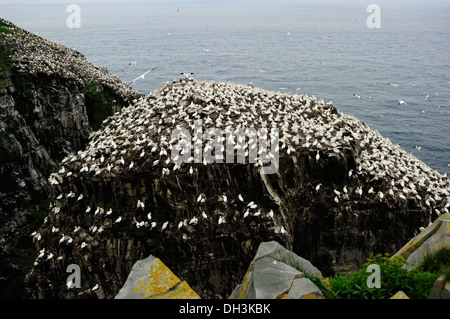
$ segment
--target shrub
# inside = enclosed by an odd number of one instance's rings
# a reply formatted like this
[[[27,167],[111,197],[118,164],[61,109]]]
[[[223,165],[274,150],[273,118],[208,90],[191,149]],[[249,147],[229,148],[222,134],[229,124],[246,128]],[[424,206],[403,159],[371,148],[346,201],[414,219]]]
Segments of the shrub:
[[[388,253],[384,256],[380,254],[375,256],[370,257],[360,270],[353,272],[346,272],[341,276],[337,276],[330,278],[331,291],[324,291],[327,298],[348,299],[386,299],[391,297],[400,290],[404,292],[412,299],[422,299],[427,298],[435,281],[441,274],[428,271],[421,268],[407,270],[401,266],[408,263],[403,257],[388,258]],[[365,269],[371,264],[377,264],[380,268],[380,276],[381,288],[369,288],[367,284],[367,278],[372,274]]]

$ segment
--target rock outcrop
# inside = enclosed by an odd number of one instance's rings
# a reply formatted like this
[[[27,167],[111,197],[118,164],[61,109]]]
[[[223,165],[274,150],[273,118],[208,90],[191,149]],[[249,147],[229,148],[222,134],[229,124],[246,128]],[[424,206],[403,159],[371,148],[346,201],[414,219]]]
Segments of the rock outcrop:
[[[23,279],[36,257],[30,234],[42,224],[50,202],[47,179],[50,173],[58,170],[61,160],[66,156],[85,148],[90,134],[99,127],[104,119],[142,95],[121,82],[118,78],[108,73],[106,69],[97,67],[90,63],[78,52],[25,31],[0,18],[0,193],[0,297],[20,297],[24,292]]]
[[[442,275],[436,280],[430,293],[428,297],[430,299],[450,299],[450,278],[448,278],[444,275]]]
[[[114,299],[198,299],[200,298],[190,287],[185,281],[181,281],[174,273],[163,264],[161,260],[153,256],[150,256],[142,260],[137,261],[133,267],[124,285]]]
[[[134,263],[150,255],[157,256],[202,298],[227,298],[243,277],[261,242],[275,240],[294,253],[298,252],[328,276],[347,267],[356,269],[373,253],[394,253],[416,234],[418,229],[448,210],[450,181],[357,119],[339,112],[332,104],[304,95],[293,95],[256,88],[250,85],[193,80],[187,78],[171,83],[110,117],[92,136],[85,150],[65,157],[60,170],[49,175],[51,202],[46,222],[37,231],[36,250],[42,252],[28,278],[29,294],[33,297],[77,298],[82,290],[101,282],[105,298],[113,298],[123,285]],[[66,290],[65,271],[68,264],[78,264],[85,273],[81,289]],[[270,151],[261,149],[261,141],[270,130],[269,141],[278,140],[278,145],[270,144]],[[232,153],[242,151],[244,160],[229,161],[225,149]],[[264,174],[263,169],[269,161],[278,169],[272,174]],[[225,137],[237,133],[236,139],[228,141]],[[206,132],[215,138],[208,139]],[[217,128],[220,132],[207,130]]]
[[[422,231],[401,248],[392,258],[401,256],[408,262],[403,266],[407,269],[411,269],[416,267],[422,263],[427,255],[434,255],[443,250],[450,250],[450,212],[442,215],[426,228],[422,229]],[[429,296],[430,299],[450,299],[450,278],[448,278],[444,275],[441,275],[436,281]]]
[[[320,290],[307,276],[321,280],[323,279],[321,272],[308,261],[286,249],[276,242],[272,241],[261,243],[256,254],[249,267],[241,284],[238,285],[229,297],[231,299],[323,299],[324,297]]]
[[[399,250],[392,258],[400,256],[406,259],[407,263],[404,267],[410,268],[421,264],[425,256],[435,254],[443,249],[450,249],[450,212],[442,215],[430,225],[422,230],[419,234],[412,239]]]

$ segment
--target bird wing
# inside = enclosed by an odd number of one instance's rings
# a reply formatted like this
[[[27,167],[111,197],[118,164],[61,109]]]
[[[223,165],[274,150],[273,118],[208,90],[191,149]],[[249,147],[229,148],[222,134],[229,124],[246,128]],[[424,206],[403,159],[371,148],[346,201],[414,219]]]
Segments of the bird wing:
[[[143,79],[145,75],[154,70],[160,67],[158,66],[155,67],[147,71],[143,74],[138,77],[129,83],[128,85],[131,85],[133,83],[137,80],[141,78]]]

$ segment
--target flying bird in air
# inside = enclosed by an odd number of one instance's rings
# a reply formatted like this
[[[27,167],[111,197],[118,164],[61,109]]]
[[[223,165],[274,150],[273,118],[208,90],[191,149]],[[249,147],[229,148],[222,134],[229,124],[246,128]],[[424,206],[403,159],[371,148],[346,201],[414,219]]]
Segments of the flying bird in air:
[[[132,81],[127,85],[130,85],[139,79],[144,79],[145,75],[154,70],[160,67],[158,66],[156,67],[155,67],[147,71],[143,74]]]

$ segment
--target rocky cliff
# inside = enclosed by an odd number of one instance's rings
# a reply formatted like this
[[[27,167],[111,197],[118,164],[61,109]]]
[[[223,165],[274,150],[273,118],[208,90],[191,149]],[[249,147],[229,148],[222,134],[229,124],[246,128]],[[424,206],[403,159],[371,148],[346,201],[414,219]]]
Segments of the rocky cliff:
[[[69,154],[75,153],[86,146],[90,134],[99,127],[104,119],[128,105],[140,95],[104,69],[89,63],[80,53],[58,44],[39,37],[19,28],[0,18],[0,193],[0,296],[17,297],[23,294],[23,279],[36,255],[29,234],[42,224],[49,205],[48,186],[47,178],[51,172],[59,169],[60,161]]]
[[[371,253],[395,253],[423,227],[448,210],[450,185],[448,180],[356,118],[341,113],[333,104],[305,95],[293,95],[265,90],[248,85],[184,79],[171,83],[145,97],[135,92],[101,68],[92,65],[77,52],[35,36],[1,21],[1,134],[1,240],[3,269],[18,269],[18,277],[23,271],[18,264],[35,263],[26,277],[27,296],[33,298],[114,298],[125,282],[135,262],[150,255],[157,256],[181,281],[186,281],[201,298],[227,298],[242,279],[261,242],[274,240],[310,261],[327,277],[346,267],[358,268]],[[67,285],[69,265],[80,266],[80,288]],[[27,247],[31,242],[36,247],[32,255],[23,253],[16,247]],[[15,262],[11,251],[17,251],[25,261]],[[272,170],[266,175],[269,162]]]
[[[140,99],[128,107],[108,118],[92,136],[86,149],[63,159],[61,170],[49,175],[51,202],[47,220],[37,232],[36,247],[41,253],[28,277],[31,296],[42,298],[113,298],[125,281],[135,261],[151,255],[156,256],[203,298],[226,298],[241,280],[260,243],[274,239],[312,262],[327,276],[346,267],[359,267],[371,253],[395,253],[424,226],[449,209],[449,180],[357,119],[339,112],[332,104],[304,95],[291,95],[240,84],[202,81],[187,78],[167,84],[160,90]],[[65,270],[69,264],[79,265],[82,273],[81,288],[67,290]],[[263,170],[270,161],[277,169],[269,174]],[[262,147],[264,140],[270,140],[270,149]],[[98,284],[100,288],[93,293],[91,288]]]

